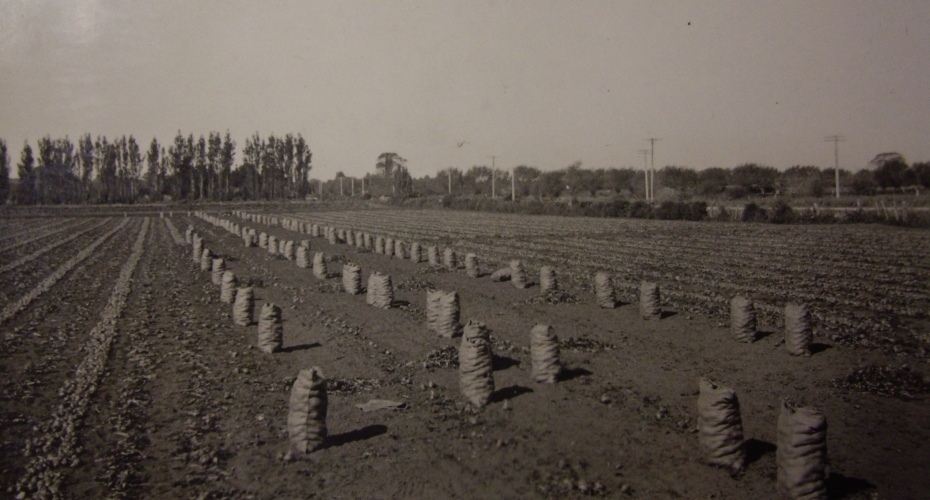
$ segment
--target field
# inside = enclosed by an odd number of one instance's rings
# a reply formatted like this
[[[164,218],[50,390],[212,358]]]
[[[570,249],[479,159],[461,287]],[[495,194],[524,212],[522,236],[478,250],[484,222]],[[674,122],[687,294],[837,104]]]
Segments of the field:
[[[70,217],[12,218],[0,220],[0,498],[539,498],[776,498],[776,423],[781,402],[788,398],[822,410],[827,418],[830,498],[928,498],[930,488],[924,465],[930,461],[930,386],[926,383],[930,342],[930,232],[875,225],[799,226],[519,216],[446,211],[375,209],[290,212],[267,207],[263,212],[217,211],[153,216]],[[426,289],[456,290],[461,299],[461,320],[480,320],[492,330],[494,394],[483,409],[469,405],[459,389],[458,338],[444,339],[426,329]],[[739,397],[748,466],[738,477],[703,463],[697,432],[698,377],[723,380]],[[252,283],[257,304],[274,303],[283,309],[283,350],[269,355],[256,348],[257,326],[235,326],[218,287],[193,259],[185,231],[190,226],[241,281]],[[317,365],[328,380],[328,438],[321,450],[288,461],[287,403],[298,371]],[[478,255],[481,276],[471,279],[463,269],[449,270],[306,234],[312,224],[414,242]],[[309,240],[310,254],[324,252],[332,278],[322,279],[261,247],[246,247],[232,224],[291,241]],[[556,385],[532,381],[529,330],[537,323],[551,324],[560,340],[563,375]],[[365,295],[346,295],[338,275],[347,261],[360,266],[363,286],[374,271],[390,275],[396,292],[392,308],[367,306]],[[811,357],[790,357],[782,344],[783,307],[790,302],[807,302],[815,328]],[[729,328],[729,300],[738,293],[754,298],[763,338],[751,344],[736,342]],[[538,285],[519,290],[488,275],[519,258],[534,283],[542,265],[554,266],[561,291],[541,296]],[[663,314],[657,322],[640,318],[638,290],[641,280],[660,284]],[[611,274],[622,305],[604,310],[595,303],[593,277],[598,270]],[[356,407],[377,398],[405,403],[402,408],[364,411]]]

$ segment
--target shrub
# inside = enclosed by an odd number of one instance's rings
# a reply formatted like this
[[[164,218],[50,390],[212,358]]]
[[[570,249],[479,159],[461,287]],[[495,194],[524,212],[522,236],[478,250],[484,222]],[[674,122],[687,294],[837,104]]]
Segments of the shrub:
[[[749,202],[744,207],[742,217],[742,222],[761,222],[766,220],[766,210],[760,207],[754,202]]]
[[[769,216],[769,222],[777,224],[786,224],[794,222],[797,218],[797,215],[792,207],[783,199],[779,199],[773,207]]]
[[[652,206],[644,201],[635,201],[630,207],[629,212],[629,216],[632,218],[652,218]]]

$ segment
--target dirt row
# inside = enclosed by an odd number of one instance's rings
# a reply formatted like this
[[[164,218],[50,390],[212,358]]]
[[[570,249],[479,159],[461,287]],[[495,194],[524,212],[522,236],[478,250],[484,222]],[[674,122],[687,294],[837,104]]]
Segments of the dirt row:
[[[291,370],[318,364],[331,379],[364,379],[362,398],[400,398],[411,406],[398,421],[393,412],[384,416],[394,424],[380,423],[398,439],[376,474],[347,474],[326,492],[352,490],[359,481],[397,496],[556,495],[584,492],[578,486],[599,483],[605,492],[636,492],[650,498],[717,495],[727,498],[774,496],[774,435],[778,404],[786,397],[823,408],[831,425],[832,490],[839,492],[877,491],[904,498],[929,489],[915,462],[886,450],[907,448],[926,457],[927,449],[916,445],[914,436],[928,433],[917,423],[927,411],[926,401],[906,402],[873,396],[838,392],[829,382],[864,362],[895,363],[878,353],[847,350],[821,342],[813,359],[797,359],[785,355],[775,334],[749,346],[733,342],[724,326],[704,318],[673,313],[658,323],[639,320],[635,304],[606,312],[588,304],[535,304],[535,289],[516,290],[505,283],[469,279],[462,273],[431,272],[426,266],[366,252],[273,227],[248,224],[285,239],[311,239],[313,247],[335,257],[330,271],[338,273],[341,261],[350,260],[363,268],[363,283],[373,269],[393,275],[398,307],[386,312],[365,306],[363,297],[347,297],[334,280],[316,281],[309,272],[257,248],[245,249],[237,237],[197,219],[194,223],[208,241],[207,246],[229,257],[231,270],[265,281],[259,297],[285,307],[285,339],[293,345],[321,345],[305,351],[306,363]],[[492,327],[497,355],[497,403],[469,417],[458,394],[456,370],[423,368],[429,357],[449,353],[458,342],[439,339],[427,332],[421,317],[426,286],[458,291],[462,297],[462,317],[480,319]],[[701,464],[694,429],[696,381],[701,374],[724,380],[740,394],[747,437],[753,437],[753,464],[738,482]],[[573,346],[612,346],[562,350],[571,379],[550,388],[528,382],[527,332],[535,322],[550,322],[563,340],[574,338]],[[327,340],[314,331],[318,313],[325,322],[343,326],[348,334]],[[411,467],[431,477],[408,484]],[[891,407],[902,423],[900,427],[884,424]],[[449,462],[445,473],[432,473],[438,463]],[[448,404],[448,413],[433,408],[437,400]],[[575,477],[569,490],[564,475]],[[402,457],[391,456],[402,448]]]
[[[0,342],[0,367],[3,371],[0,401],[0,491],[6,492],[21,473],[24,462],[23,444],[32,434],[36,425],[46,420],[59,402],[58,391],[64,381],[70,377],[83,355],[82,349],[89,331],[97,322],[122,265],[129,253],[129,246],[124,242],[139,230],[140,222],[134,221],[117,233],[43,295],[38,298],[23,311],[2,326],[3,336]]]

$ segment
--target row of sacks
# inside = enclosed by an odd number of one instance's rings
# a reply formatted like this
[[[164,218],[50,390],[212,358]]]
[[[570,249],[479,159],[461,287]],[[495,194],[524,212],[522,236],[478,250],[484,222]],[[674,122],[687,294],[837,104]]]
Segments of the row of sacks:
[[[784,309],[784,344],[787,352],[794,356],[811,356],[810,346],[813,338],[810,313],[806,304],[788,304]],[[731,332],[737,341],[748,343],[754,342],[759,339],[759,334],[754,303],[750,298],[738,295],[731,300],[730,311]]]
[[[828,460],[826,439],[827,423],[824,414],[815,408],[802,406],[790,401],[782,401],[777,423],[776,461],[777,469],[777,486],[780,496],[792,499],[827,499],[826,481]],[[740,474],[746,466],[747,442],[744,438],[738,398],[735,391],[703,376],[699,381],[698,420],[699,445],[706,463],[727,469],[733,474]]]

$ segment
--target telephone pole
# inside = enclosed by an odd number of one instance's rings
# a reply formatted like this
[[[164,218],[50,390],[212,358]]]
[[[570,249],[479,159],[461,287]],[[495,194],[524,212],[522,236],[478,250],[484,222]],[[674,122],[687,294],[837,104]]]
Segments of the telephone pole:
[[[512,203],[515,203],[515,168],[517,167],[513,167],[512,170]]]
[[[495,183],[495,161],[497,156],[489,156],[492,160],[492,199],[494,199],[496,194]]]
[[[637,150],[638,154],[642,154],[644,159],[644,169],[645,191],[645,197],[647,201],[650,199],[649,182],[649,178],[647,158],[650,153],[650,150]]]
[[[651,200],[654,200],[654,193],[655,189],[654,182],[655,171],[654,166],[654,145],[656,141],[660,141],[662,138],[649,138],[645,140],[649,140],[651,144],[650,161],[650,192]]]
[[[845,137],[838,135],[832,135],[824,138],[824,142],[834,142],[835,148],[835,196],[838,200],[840,197],[840,180],[838,164],[838,142],[845,142]]]

